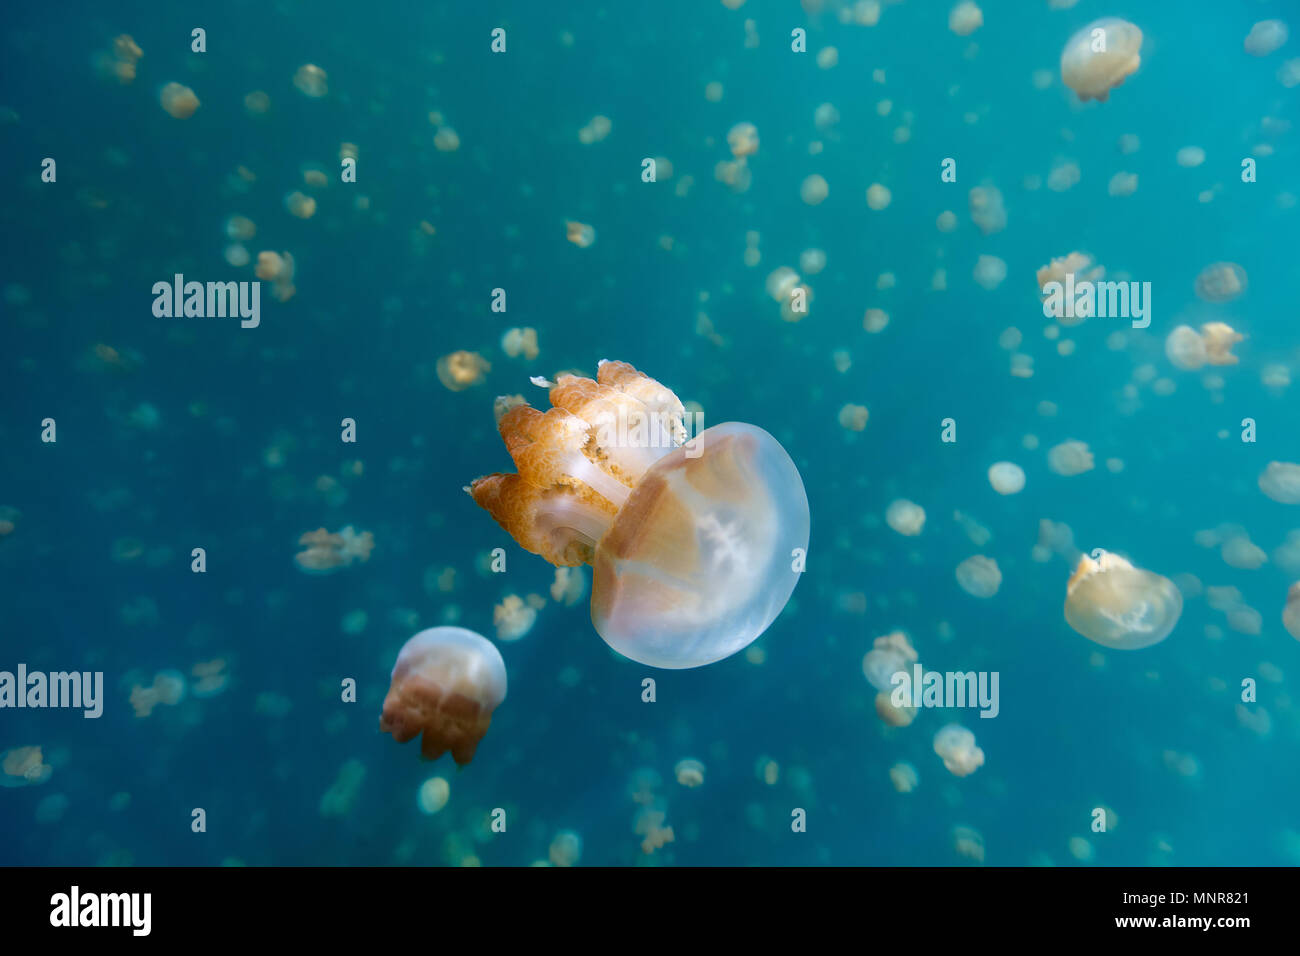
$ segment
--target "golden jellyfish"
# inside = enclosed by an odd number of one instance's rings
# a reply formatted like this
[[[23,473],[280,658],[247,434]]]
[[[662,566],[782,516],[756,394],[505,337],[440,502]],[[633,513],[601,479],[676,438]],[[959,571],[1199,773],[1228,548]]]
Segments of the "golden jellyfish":
[[[1208,265],[1197,275],[1195,282],[1195,292],[1199,298],[1212,303],[1223,303],[1236,298],[1245,291],[1248,283],[1246,272],[1240,265],[1230,262],[1216,262]]]
[[[303,571],[313,574],[325,574],[350,565],[355,561],[366,562],[374,545],[373,532],[366,531],[358,534],[350,524],[336,533],[328,532],[324,527],[300,535],[299,544],[305,550],[295,555],[295,561]]]
[[[44,762],[42,748],[38,746],[25,746],[10,749],[0,753],[0,786],[12,788],[40,784],[46,782],[52,774],[52,766]]]
[[[445,807],[450,797],[450,786],[447,780],[439,776],[434,776],[424,781],[417,793],[417,803],[421,812],[427,815],[435,815]]]
[[[512,328],[507,330],[502,337],[501,344],[503,350],[510,358],[521,356],[530,361],[538,357],[539,351],[537,333],[534,328],[527,327],[525,328]]]
[[[306,195],[300,191],[295,191],[285,196],[285,205],[290,214],[301,219],[309,219],[315,214],[317,205],[315,198]]]
[[[987,255],[980,255],[973,271],[973,277],[977,284],[989,291],[996,289],[1005,279],[1008,269],[1006,262],[999,257]]]
[[[733,156],[738,159],[757,153],[759,146],[759,140],[757,128],[752,123],[742,122],[733,126],[727,135],[727,142]]]
[[[886,691],[879,691],[875,697],[874,704],[877,715],[884,723],[894,727],[902,727],[909,726],[914,720],[918,712],[917,708],[907,705],[897,706],[892,699],[892,692]]]
[[[677,763],[674,768],[674,776],[680,785],[687,788],[695,788],[704,784],[705,768],[704,763],[692,758],[685,758]]]
[[[841,427],[847,430],[860,432],[865,429],[869,416],[869,411],[864,405],[846,404],[839,410],[838,420]]]
[[[1168,578],[1134,566],[1124,558],[1102,549],[1095,549],[1091,555],[1082,554],[1068,582],[1064,614],[1069,626],[1090,640],[1113,649],[1140,649],[1163,641],[1173,629],[1181,614],[1183,599],[1180,591]]]
[[[991,485],[998,494],[1005,495],[1011,495],[1019,493],[1025,487],[1025,475],[1023,469],[1014,463],[1003,461],[990,466],[988,473],[988,478]]]
[[[170,82],[163,87],[160,93],[160,102],[164,110],[173,117],[179,119],[187,119],[196,111],[200,103],[192,89],[175,82]]]
[[[233,240],[250,240],[256,235],[256,226],[253,221],[241,215],[231,215],[225,223],[225,230],[227,237]]]
[[[1206,350],[1207,363],[1218,366],[1237,364],[1240,359],[1229,350],[1245,337],[1223,322],[1211,322],[1201,325],[1201,332]]]
[[[936,734],[933,740],[933,751],[941,758],[946,769],[955,776],[962,777],[968,776],[985,763],[985,753],[977,746],[973,732],[959,724],[948,724],[941,728]]]
[[[438,358],[437,375],[442,384],[451,391],[461,391],[467,388],[481,383],[491,367],[490,363],[476,352],[460,350]]]
[[[901,762],[891,767],[889,773],[891,783],[897,793],[911,793],[919,783],[919,776],[914,766],[906,762]]]
[[[1283,624],[1288,633],[1295,639],[1300,640],[1300,580],[1291,585],[1288,591],[1286,603],[1282,615]]]
[[[581,838],[575,831],[565,830],[556,834],[548,849],[548,860],[556,867],[570,867],[575,865],[580,861],[582,846]]]
[[[972,188],[968,195],[969,211],[972,219],[984,235],[990,235],[1001,231],[1007,226],[1007,217],[1001,192],[991,184]],[[947,232],[956,227],[955,215],[950,221],[950,225],[945,229],[944,216],[952,214],[945,212],[940,217],[938,225],[941,231]]]
[[[1273,461],[1269,463],[1258,479],[1258,486],[1265,495],[1274,501],[1285,504],[1300,504],[1300,464]]]
[[[493,619],[498,639],[504,642],[512,642],[520,639],[530,631],[536,621],[537,609],[531,606],[518,596],[511,594],[493,608]]]
[[[887,694],[894,689],[893,676],[900,672],[906,673],[909,664],[915,663],[918,659],[918,654],[905,634],[899,630],[874,640],[872,649],[865,654],[862,663],[863,673],[869,683],[878,691]]]
[[[460,139],[456,131],[452,128],[448,126],[440,126],[436,131],[434,137],[434,146],[440,152],[453,152],[458,150],[460,145]]]
[[[1115,174],[1108,183],[1108,195],[1119,198],[1129,196],[1136,192],[1138,185],[1138,174],[1121,171]]]
[[[327,73],[315,64],[305,64],[296,71],[293,80],[294,86],[305,95],[311,98],[319,98],[325,96],[328,91]]]
[[[1050,470],[1059,475],[1068,477],[1084,473],[1094,468],[1094,457],[1087,444],[1076,440],[1068,440],[1048,449],[1048,465]]]
[[[269,95],[263,91],[259,90],[255,90],[247,94],[244,98],[244,105],[245,109],[250,115],[257,116],[266,114],[270,110],[271,103]]]
[[[1208,360],[1208,356],[1204,339],[1194,328],[1184,324],[1174,328],[1167,337],[1165,343],[1166,356],[1174,366],[1182,370],[1195,370],[1204,366]]]
[[[829,191],[827,181],[820,174],[811,174],[803,180],[800,189],[800,197],[805,204],[817,206],[826,199]]]
[[[1285,44],[1288,38],[1288,29],[1284,21],[1276,19],[1270,19],[1253,24],[1243,43],[1244,50],[1252,56],[1261,57],[1267,56]]]
[[[924,527],[926,516],[924,509],[920,506],[905,499],[895,499],[886,509],[885,518],[887,525],[896,532],[905,536],[915,536],[920,534]]]
[[[983,19],[982,10],[971,0],[963,0],[952,8],[949,14],[948,23],[949,29],[958,36],[968,36],[983,25]]]
[[[588,248],[593,244],[596,238],[596,230],[590,225],[574,221],[566,221],[566,239],[580,248]]]
[[[1140,51],[1143,39],[1142,31],[1133,23],[1114,17],[1107,17],[1095,21],[1076,32],[1068,41],[1062,53],[1060,63],[1062,81],[1083,101],[1094,99],[1105,103],[1111,89],[1120,85],[1140,67]]]
[[[283,255],[264,250],[258,254],[255,273],[258,279],[273,282],[273,294],[278,301],[284,302],[293,296],[296,291],[293,282],[295,271],[295,262],[293,256],[286,251]]]
[[[995,560],[983,555],[974,555],[962,561],[957,567],[955,574],[960,587],[973,597],[985,599],[995,596],[999,589],[1002,581],[1002,574]]]
[[[725,658],[747,647],[770,626],[793,594],[810,534],[807,496],[794,462],[772,435],[752,425],[732,422],[713,426],[687,442],[683,404],[671,390],[624,362],[600,361],[596,381],[565,373],[549,384],[550,411],[519,405],[506,412],[497,425],[519,473],[490,475],[474,480],[468,492],[525,549],[558,566],[593,565],[591,615],[596,631],[616,652],[645,665],[674,669],[702,666]]]
[[[868,187],[866,194],[866,200],[869,208],[876,212],[887,208],[892,200],[892,192],[882,184],[874,183]]]
[[[493,712],[506,697],[507,677],[503,659],[494,645],[479,634],[459,627],[435,627],[418,632],[404,644],[397,658],[380,720],[380,731],[391,734],[398,743],[405,743],[422,734],[421,756],[434,761],[449,750],[458,766],[469,763],[490,725]]]

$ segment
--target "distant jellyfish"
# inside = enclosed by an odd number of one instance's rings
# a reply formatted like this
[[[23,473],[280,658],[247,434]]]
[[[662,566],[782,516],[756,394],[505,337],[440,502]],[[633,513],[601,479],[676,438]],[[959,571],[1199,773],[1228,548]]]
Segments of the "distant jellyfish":
[[[1288,28],[1283,21],[1276,19],[1271,19],[1254,23],[1245,39],[1243,45],[1246,52],[1253,56],[1262,57],[1269,55],[1287,42],[1288,36]]]
[[[550,588],[550,593],[553,600],[566,606],[573,606],[579,603],[586,594],[586,579],[581,567],[557,567],[555,571],[554,580]]]
[[[879,211],[884,209],[889,206],[892,199],[891,191],[886,187],[878,183],[873,183],[868,188],[866,194],[866,200],[869,208],[875,211]]]
[[[889,773],[891,783],[896,791],[900,793],[911,793],[916,787],[919,781],[919,776],[914,766],[906,762],[901,762],[891,767]]]
[[[1121,171],[1115,174],[1108,183],[1108,195],[1119,198],[1125,197],[1134,194],[1138,187],[1138,174]]]
[[[1076,32],[1068,41],[1062,53],[1060,63],[1062,80],[1083,101],[1094,99],[1103,102],[1107,100],[1111,89],[1118,86],[1139,68],[1143,33],[1136,25],[1116,17],[1107,17],[1095,21]]]
[[[734,157],[739,159],[756,153],[759,147],[758,131],[753,123],[743,122],[734,125],[727,135],[728,145]]]
[[[436,150],[440,152],[453,152],[458,150],[460,146],[460,138],[456,131],[450,126],[440,126],[436,129],[433,142]]]
[[[1196,330],[1187,325],[1179,325],[1169,333],[1165,342],[1166,356],[1175,367],[1184,370],[1195,370],[1204,366],[1208,360],[1205,341]]]
[[[969,211],[972,219],[984,235],[991,235],[1001,231],[1006,227],[1007,217],[1001,192],[995,187],[988,184],[971,188],[968,197]],[[955,215],[951,220],[945,221],[945,217],[953,214],[946,212],[940,215],[937,228],[946,233],[956,227]]]
[[[1008,271],[1006,262],[999,257],[987,255],[980,255],[973,271],[973,276],[977,284],[989,291],[996,289],[1005,279]]]
[[[256,235],[256,226],[253,221],[241,215],[232,215],[227,219],[224,227],[227,237],[233,240],[250,240]]]
[[[450,788],[448,781],[438,775],[424,781],[417,792],[417,802],[421,812],[427,815],[434,815],[444,808],[449,800]]]
[[[1182,594],[1168,578],[1134,566],[1118,555],[1097,548],[1093,553],[1097,557],[1082,555],[1068,583],[1064,612],[1067,623],[1076,631],[1094,642],[1113,649],[1140,649],[1163,641],[1176,625],[1182,610]]]
[[[457,765],[471,762],[480,741],[490,726],[492,714],[506,696],[507,680],[504,662],[493,644],[477,633],[457,627],[435,627],[420,632],[407,641],[398,655],[380,721],[380,731],[392,734],[397,743],[405,743],[422,734],[421,755],[433,761],[449,749]]]
[[[915,719],[918,709],[909,705],[895,706],[892,697],[892,691],[881,691],[877,692],[874,703],[877,716],[885,723],[894,727],[902,727],[909,726]]]
[[[1221,546],[1220,553],[1222,560],[1231,567],[1244,570],[1253,570],[1257,569],[1267,562],[1267,556],[1265,552],[1251,541],[1245,534],[1229,537]]]
[[[491,367],[490,363],[476,352],[461,350],[439,357],[437,364],[437,374],[441,383],[451,391],[461,391],[469,387],[480,384]]]
[[[675,764],[674,775],[678,783],[683,787],[694,788],[701,786],[704,782],[705,766],[698,759],[686,758]]]
[[[803,273],[809,275],[816,275],[824,270],[826,263],[826,254],[822,249],[810,248],[803,251],[800,256],[800,267]]]
[[[44,762],[42,746],[23,746],[0,752],[0,786],[13,788],[41,784],[47,781],[52,773],[52,766]]]
[[[1300,504],[1300,464],[1273,461],[1269,463],[1258,479],[1258,486],[1265,495],[1274,501],[1285,504]]]
[[[309,219],[315,214],[317,205],[315,198],[306,195],[300,191],[294,191],[286,196],[284,201],[287,210],[294,216],[301,219]]]
[[[1021,467],[1011,462],[1001,461],[989,467],[988,478],[991,485],[998,494],[1005,495],[1011,495],[1019,493],[1025,487],[1025,474]]]
[[[975,829],[964,826],[957,826],[952,829],[953,845],[954,849],[959,856],[978,863],[983,863],[985,859],[985,845],[983,836]]]
[[[869,416],[869,412],[866,406],[851,404],[846,404],[839,410],[838,419],[840,426],[846,430],[860,432],[865,429]]]
[[[160,93],[160,102],[164,110],[173,117],[179,119],[187,119],[196,111],[200,103],[193,90],[181,84],[174,82],[169,82],[162,89]]]
[[[1087,444],[1076,440],[1068,440],[1048,449],[1048,464],[1051,471],[1062,476],[1074,476],[1092,470],[1094,466],[1094,457]]]
[[[269,111],[271,103],[269,95],[263,91],[259,90],[255,90],[245,95],[244,102],[245,109],[250,115],[257,116],[264,115]]]
[[[869,683],[878,691],[888,693],[894,689],[893,676],[898,672],[907,672],[908,666],[918,660],[918,655],[903,632],[893,632],[887,635],[876,639],[872,648],[864,655],[862,666],[864,675]]]
[[[516,357],[521,356],[530,361],[538,357],[539,352],[537,332],[534,328],[527,327],[525,328],[511,328],[504,333],[501,340],[502,350],[510,357]]]
[[[520,639],[530,631],[536,622],[537,609],[527,604],[517,595],[511,594],[493,608],[493,620],[498,639],[504,642],[512,642]]]
[[[870,308],[865,311],[863,322],[863,326],[866,331],[871,334],[877,334],[883,331],[889,324],[889,314],[880,308]]]
[[[1205,150],[1198,146],[1193,145],[1180,148],[1177,152],[1175,158],[1178,165],[1185,168],[1194,168],[1199,166],[1204,163],[1206,156]]]
[[[792,269],[782,265],[768,275],[765,282],[766,291],[773,300],[779,303],[789,301],[792,291],[800,284],[800,276]]]
[[[581,856],[582,842],[580,836],[573,831],[565,830],[556,834],[551,843],[548,850],[548,857],[551,863],[558,867],[568,867],[576,865],[579,861]]]
[[[575,221],[566,221],[566,239],[580,248],[588,248],[596,241],[596,231],[593,226]]]
[[[587,124],[579,130],[579,141],[585,145],[590,145],[604,140],[609,134],[612,128],[612,122],[608,117],[601,115],[596,115]]]
[[[1293,638],[1300,640],[1300,580],[1290,586],[1282,616],[1284,627]]]
[[[958,36],[967,36],[983,25],[983,15],[979,7],[971,0],[963,0],[950,10],[948,21],[949,29]]]
[[[1245,337],[1223,322],[1212,322],[1201,325],[1201,334],[1205,345],[1208,364],[1218,366],[1238,364],[1239,358],[1230,351],[1233,346]]]
[[[896,499],[888,506],[885,516],[886,522],[890,528],[900,534],[907,536],[915,536],[920,534],[924,526],[926,516],[923,507],[905,499]]]
[[[1002,574],[995,560],[983,555],[974,555],[961,562],[956,569],[956,578],[961,588],[973,597],[982,598],[991,598],[998,592],[1002,579]]]
[[[933,742],[934,752],[941,758],[946,769],[955,776],[962,777],[968,776],[985,763],[985,753],[977,746],[974,733],[959,724],[947,724],[936,733]]]
[[[800,189],[800,197],[805,204],[817,206],[826,199],[829,191],[827,181],[820,174],[811,174],[803,180]]]
[[[1195,282],[1195,292],[1202,300],[1213,303],[1223,303],[1236,298],[1246,290],[1248,282],[1246,272],[1240,265],[1230,262],[1215,262],[1206,266],[1197,276]]]
[[[305,95],[311,98],[319,98],[325,96],[328,91],[327,73],[315,64],[305,64],[297,70],[293,79],[294,86]]]

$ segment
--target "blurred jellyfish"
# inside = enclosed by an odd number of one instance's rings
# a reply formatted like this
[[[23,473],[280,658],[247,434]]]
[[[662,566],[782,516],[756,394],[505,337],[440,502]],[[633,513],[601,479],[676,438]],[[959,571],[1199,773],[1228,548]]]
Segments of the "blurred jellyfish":
[[[980,598],[992,598],[998,591],[1003,578],[995,560],[983,555],[974,555],[961,562],[956,569],[956,578],[961,588],[973,597]]]
[[[953,514],[953,519],[961,528],[963,532],[976,547],[983,547],[992,539],[992,532],[972,517],[956,509]]]
[[[498,639],[504,642],[512,642],[520,639],[530,631],[535,623],[538,611],[527,604],[517,595],[511,594],[493,608],[493,620]]]
[[[883,331],[889,325],[889,315],[885,311],[878,308],[870,308],[865,311],[863,322],[863,326],[866,331],[871,334],[877,334]]]
[[[555,577],[550,589],[552,599],[567,606],[573,606],[579,603],[586,594],[586,581],[584,573],[580,567],[556,567],[555,572]]]
[[[1262,57],[1269,55],[1285,44],[1288,38],[1288,28],[1283,21],[1276,19],[1271,19],[1254,23],[1245,39],[1243,45],[1246,52],[1253,56]]]
[[[990,291],[997,288],[1005,278],[1007,274],[1007,266],[1004,260],[996,256],[980,255],[973,272],[973,276],[976,282],[983,288]]]
[[[581,858],[582,842],[580,836],[573,831],[565,830],[556,834],[551,843],[548,850],[548,858],[553,865],[560,867],[570,867],[576,865]]]
[[[881,691],[877,692],[874,702],[875,709],[878,717],[885,723],[894,727],[903,727],[908,726],[914,721],[919,708],[907,705],[895,705],[892,691]]]
[[[864,405],[846,404],[839,410],[838,419],[840,426],[846,430],[860,432],[865,429],[869,416],[869,411]]]
[[[983,25],[982,10],[971,0],[963,0],[952,8],[949,14],[948,23],[949,29],[958,36],[967,36]]]
[[[586,125],[579,130],[578,138],[582,144],[589,145],[603,141],[609,134],[612,128],[612,123],[609,118],[602,115],[596,115]]]
[[[866,200],[869,208],[875,211],[879,211],[884,209],[889,206],[892,199],[891,191],[886,187],[878,183],[874,183],[869,186],[866,195]]]
[[[828,184],[824,177],[818,174],[811,174],[803,180],[800,189],[800,197],[805,204],[812,205],[818,205],[828,197]]]
[[[1118,86],[1139,67],[1143,33],[1136,25],[1116,17],[1107,17],[1095,21],[1076,32],[1067,43],[1062,53],[1060,63],[1062,81],[1083,101],[1094,99],[1105,102],[1111,89]]]
[[[1045,563],[1054,555],[1063,558],[1072,565],[1077,561],[1080,552],[1075,545],[1073,531],[1067,524],[1054,522],[1048,519],[1040,519],[1037,544],[1033,548],[1032,557],[1036,562]]]
[[[936,218],[936,228],[941,232],[948,233],[953,231],[957,228],[958,222],[956,214],[949,210],[945,210]]]
[[[666,814],[663,810],[653,806],[644,806],[638,812],[634,822],[634,832],[643,838],[641,845],[642,852],[648,856],[658,849],[675,840],[674,832],[671,826],[664,826]]]
[[[752,643],[785,607],[801,575],[790,560],[795,548],[807,548],[809,523],[806,494],[794,463],[773,437],[755,426],[733,422],[711,427],[687,442],[683,404],[671,390],[624,362],[601,361],[596,380],[561,373],[549,389],[552,408],[545,413],[524,404],[508,411],[497,425],[519,473],[487,475],[472,482],[470,493],[521,546],[558,566],[593,565],[591,617],[597,631],[613,650],[642,664],[666,668],[697,667],[728,657]]]
[[[503,659],[491,642],[476,633],[458,627],[440,627],[423,630],[407,641],[398,655],[380,721],[380,731],[392,734],[397,743],[405,743],[422,734],[421,755],[433,761],[449,749],[456,763],[462,765],[471,761],[478,745],[490,726],[492,713],[506,697],[507,679]]]
[[[1195,292],[1202,300],[1213,303],[1223,303],[1236,298],[1247,289],[1247,274],[1240,265],[1230,262],[1214,262],[1204,268],[1197,276],[1195,282]]]
[[[437,364],[437,375],[442,384],[451,391],[461,391],[469,387],[480,384],[491,367],[490,363],[476,352],[461,350],[439,357]]]
[[[1048,465],[1051,471],[1062,476],[1074,476],[1094,469],[1094,457],[1087,444],[1076,440],[1068,440],[1048,449]]]
[[[789,301],[792,292],[799,285],[800,277],[794,270],[782,265],[767,276],[765,284],[766,291],[773,300],[779,303]]]
[[[1257,569],[1267,562],[1267,554],[1250,540],[1245,534],[1231,537],[1222,543],[1220,554],[1223,561],[1231,567],[1246,570],[1253,570]]]
[[[311,98],[319,98],[325,96],[328,91],[327,73],[319,67],[312,64],[305,64],[296,71],[293,80],[294,86],[305,95]]]
[[[978,831],[972,828],[964,826],[955,826],[952,831],[954,849],[959,856],[978,863],[983,863],[985,859],[985,846],[984,839]]]
[[[1201,332],[1206,348],[1207,362],[1213,366],[1236,365],[1240,359],[1229,350],[1245,337],[1223,322],[1211,322],[1201,325]]]
[[[110,52],[96,55],[96,66],[101,75],[113,78],[123,84],[130,84],[136,77],[136,65],[143,55],[142,50],[130,35],[122,34],[113,39]]]
[[[1300,504],[1300,465],[1275,461],[1269,463],[1265,470],[1259,475],[1258,486],[1265,495],[1274,501],[1285,504]]]
[[[315,199],[299,191],[294,191],[286,196],[284,201],[287,210],[294,216],[301,219],[310,219],[315,213],[317,204]]]
[[[224,228],[227,237],[233,240],[248,240],[254,237],[256,233],[256,226],[253,221],[241,215],[232,215],[226,221]]]
[[[41,746],[23,746],[0,752],[0,786],[11,788],[42,784],[50,778],[53,769],[51,765],[45,763]]]
[[[196,698],[209,698],[215,696],[225,689],[229,680],[229,676],[226,659],[219,658],[209,661],[196,663],[191,669],[191,677],[194,679],[190,689]]]
[[[878,691],[887,693],[893,690],[892,677],[897,673],[906,671],[907,665],[918,660],[918,655],[904,632],[896,631],[875,639],[872,649],[864,655],[862,666],[864,674],[870,684]]]
[[[886,509],[885,518],[886,522],[890,528],[900,534],[907,536],[915,536],[921,534],[926,518],[924,508],[910,501],[903,499],[894,499]]]
[[[1021,467],[1011,462],[1001,461],[989,467],[988,478],[991,485],[998,494],[1005,495],[1011,495],[1019,493],[1025,487],[1025,474]]]
[[[916,769],[911,763],[901,762],[890,768],[889,775],[891,783],[895,790],[900,793],[911,793],[919,783],[919,776]]]
[[[694,788],[701,786],[704,782],[705,768],[703,763],[693,758],[687,758],[679,761],[674,768],[674,775],[678,783],[683,787]]]
[[[1121,198],[1134,194],[1138,187],[1138,174],[1121,171],[1115,174],[1108,183],[1108,194],[1113,197]]]
[[[1300,640],[1300,580],[1292,584],[1288,590],[1287,597],[1282,616],[1283,623],[1286,630],[1293,638]]]
[[[529,328],[512,328],[507,330],[502,337],[501,344],[504,352],[511,358],[523,355],[525,359],[530,361],[537,358],[539,351],[537,333],[535,329]]]
[[[325,574],[350,565],[355,561],[366,562],[374,545],[373,534],[368,531],[358,534],[350,524],[334,534],[323,528],[301,534],[298,544],[306,549],[295,555],[295,560],[302,571],[315,574]]]
[[[810,275],[816,275],[824,270],[826,263],[826,254],[822,249],[811,248],[803,251],[800,257],[800,267],[803,273]]]
[[[357,801],[366,773],[365,765],[355,759],[350,759],[341,767],[338,775],[321,798],[319,804],[319,814],[324,817],[341,817],[350,813]]]
[[[1182,611],[1182,594],[1168,578],[1134,566],[1121,556],[1096,548],[1094,556],[1082,555],[1068,582],[1064,612],[1067,623],[1076,631],[1094,642],[1113,649],[1139,649],[1164,641],[1176,624]]]
[[[295,271],[294,257],[286,251],[283,255],[270,251],[261,251],[258,256],[255,272],[258,279],[273,282],[273,294],[278,301],[284,302],[289,300],[296,292],[293,282]]]
[[[1165,348],[1166,356],[1175,367],[1184,370],[1196,370],[1205,365],[1208,359],[1205,341],[1196,330],[1187,325],[1179,325],[1166,337]]]
[[[1002,231],[1007,225],[1007,216],[1000,190],[990,184],[971,188],[968,198],[970,215],[983,234],[987,236]],[[949,227],[945,228],[944,216],[952,213],[942,213],[938,223],[940,231],[951,231],[956,225],[955,215],[949,222]]]
[[[566,221],[566,239],[580,248],[588,248],[596,241],[596,230],[590,225],[575,221]]]
[[[424,781],[418,790],[417,801],[420,811],[427,815],[434,815],[444,808],[449,801],[450,789],[448,781],[438,775]]]
[[[1194,168],[1199,166],[1204,163],[1206,157],[1205,150],[1198,146],[1193,145],[1180,148],[1177,152],[1175,158],[1178,165],[1187,168]]]
[[[744,122],[734,125],[727,135],[727,142],[733,156],[739,159],[757,153],[759,146],[759,139],[757,130],[753,123]]]
[[[255,90],[245,95],[244,102],[245,109],[250,115],[257,116],[264,115],[269,111],[271,103],[269,95],[263,91],[259,90]]]
[[[440,126],[436,129],[433,142],[436,150],[440,152],[453,152],[458,150],[460,146],[460,139],[456,131],[451,126]]]
[[[178,119],[187,119],[196,111],[200,103],[193,90],[181,84],[174,82],[169,82],[162,89],[160,93],[160,102],[163,109],[171,116]]]
[[[1072,160],[1057,159],[1049,173],[1047,183],[1049,190],[1056,192],[1063,192],[1068,190],[1078,183],[1081,177],[1081,172],[1077,163]]]
[[[972,773],[985,763],[985,753],[976,745],[975,736],[971,731],[958,724],[947,724],[936,733],[933,742],[934,752],[941,758],[946,769],[955,776],[964,777]]]

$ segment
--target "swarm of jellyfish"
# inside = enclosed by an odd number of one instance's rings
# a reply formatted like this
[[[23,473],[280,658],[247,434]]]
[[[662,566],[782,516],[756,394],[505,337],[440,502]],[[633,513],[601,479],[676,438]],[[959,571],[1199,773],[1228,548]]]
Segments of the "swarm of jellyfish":
[[[742,423],[717,424],[687,442],[683,404],[671,390],[623,362],[601,361],[596,381],[565,373],[549,384],[550,411],[517,404],[502,415],[497,426],[519,472],[477,478],[467,490],[521,546],[558,566],[593,565],[591,616],[596,630],[613,649],[639,663],[666,668],[695,667],[721,660],[748,646],[771,624],[790,598],[799,577],[797,555],[806,552],[809,530],[807,498],[797,470],[782,446],[764,430]]]

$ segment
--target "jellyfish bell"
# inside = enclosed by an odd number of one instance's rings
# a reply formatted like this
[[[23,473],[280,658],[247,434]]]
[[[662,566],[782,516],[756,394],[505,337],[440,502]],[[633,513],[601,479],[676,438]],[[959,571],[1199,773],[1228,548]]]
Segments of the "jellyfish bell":
[[[1067,623],[1076,631],[1094,642],[1113,649],[1139,649],[1159,643],[1169,635],[1178,621],[1182,608],[1182,594],[1169,578],[1136,567],[1120,556],[1097,548],[1091,555],[1082,554],[1068,584],[1064,612]]]
[[[504,663],[495,645],[477,633],[459,627],[437,627],[421,631],[408,640],[399,652],[380,720],[380,731],[392,734],[396,741],[403,744],[422,734],[421,755],[432,761],[450,750],[457,765],[471,762],[479,743],[489,727],[493,712],[506,697],[507,681]]]
[[[1095,21],[1076,32],[1068,41],[1061,55],[1060,67],[1063,82],[1075,92],[1082,101],[1093,99],[1103,102],[1107,101],[1111,89],[1118,86],[1141,65],[1140,53],[1143,37],[1142,30],[1132,23],[1115,17],[1107,17]]]
[[[509,410],[498,426],[519,473],[490,475],[472,482],[469,492],[524,548],[559,566],[593,565],[591,616],[596,630],[615,651],[639,663],[674,670],[718,662],[748,646],[772,623],[788,601],[799,578],[799,556],[807,552],[809,515],[806,493],[794,463],[774,437],[756,426],[733,422],[713,426],[687,442],[682,403],[672,391],[625,363],[602,361],[596,380],[561,374],[549,390],[553,408],[544,413],[525,404]]]
[[[1282,616],[1284,627],[1293,638],[1300,640],[1300,580],[1290,586]]]

